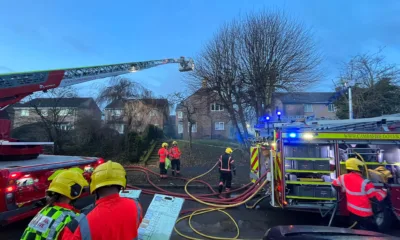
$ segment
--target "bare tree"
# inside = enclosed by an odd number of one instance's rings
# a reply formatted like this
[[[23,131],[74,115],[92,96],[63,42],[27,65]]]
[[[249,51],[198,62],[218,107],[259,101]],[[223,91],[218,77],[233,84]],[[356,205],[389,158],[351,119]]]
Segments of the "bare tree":
[[[74,126],[65,125],[67,118],[69,118],[75,114],[74,109],[69,108],[63,105],[63,100],[66,98],[72,98],[77,96],[75,89],[71,87],[67,87],[63,88],[58,88],[50,90],[44,93],[35,94],[33,97],[30,97],[29,105],[32,107],[39,118],[43,127],[47,134],[48,140],[54,143],[54,153],[57,154],[62,153],[64,144],[65,144],[68,133],[68,128],[72,128]],[[52,99],[50,105],[43,105],[43,101],[48,101],[48,98]]]
[[[320,59],[309,31],[299,24],[279,12],[262,12],[247,15],[244,19],[235,20],[223,26],[209,42],[196,60],[196,68],[194,74],[194,80],[190,83],[191,87],[200,85],[202,79],[207,78],[209,88],[218,92],[219,98],[223,103],[230,114],[240,138],[244,141],[248,134],[247,129],[247,122],[252,122],[265,114],[271,114],[271,109],[273,102],[273,94],[277,91],[298,91],[318,80],[318,74],[317,69]]]
[[[360,54],[353,57],[346,63],[344,63],[338,80],[335,84],[338,89],[352,87],[352,98],[354,117],[358,118],[379,116],[385,114],[397,113],[400,109],[400,104],[398,103],[399,85],[399,77],[400,71],[399,67],[395,64],[388,63],[381,50],[373,54],[368,53]],[[336,102],[337,112],[338,118],[348,118],[348,97],[347,92]]]
[[[142,86],[142,85],[127,78],[118,77],[114,77],[110,79],[110,84],[102,89],[101,89],[97,98],[97,102],[100,104],[111,103],[115,102],[118,106],[118,114],[113,114],[113,122],[121,122],[126,123],[128,130],[136,129],[144,125],[143,121],[148,119],[154,109],[149,107],[143,107],[143,102],[139,99],[152,99],[152,92]]]

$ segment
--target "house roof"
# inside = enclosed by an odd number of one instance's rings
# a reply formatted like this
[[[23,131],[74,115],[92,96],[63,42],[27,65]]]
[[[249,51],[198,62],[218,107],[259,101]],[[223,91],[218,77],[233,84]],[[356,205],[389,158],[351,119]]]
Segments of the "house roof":
[[[94,98],[56,98],[58,99],[52,98],[36,98],[32,100],[24,103],[18,103],[13,105],[13,108],[23,108],[35,106],[40,107],[61,107],[80,108],[89,108],[94,102],[97,105],[93,99]]]
[[[329,101],[330,97],[335,93],[333,92],[292,92],[290,93],[276,93],[275,92],[274,97],[280,100],[284,104],[299,104],[310,103],[308,104],[317,103],[325,103],[323,104],[329,103]]]
[[[192,94],[186,98],[180,103],[177,104],[175,109],[177,110],[181,108],[182,108],[182,103],[187,100],[194,96],[208,96],[214,92],[214,90],[210,88],[204,88],[202,87],[197,90]]]
[[[116,100],[112,102],[105,107],[105,109],[116,109],[123,108],[124,106],[125,101],[140,101],[145,104],[148,105],[150,105],[157,108],[163,108],[168,107],[168,103],[169,104],[167,99],[151,99],[145,98],[147,99],[136,99],[120,100]]]

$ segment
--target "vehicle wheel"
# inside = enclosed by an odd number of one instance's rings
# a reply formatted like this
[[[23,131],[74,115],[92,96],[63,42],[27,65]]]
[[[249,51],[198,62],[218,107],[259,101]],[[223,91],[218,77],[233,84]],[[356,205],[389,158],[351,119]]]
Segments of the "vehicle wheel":
[[[383,210],[378,213],[377,212],[374,216],[375,222],[379,230],[379,231],[383,232],[388,230],[391,228],[393,221],[393,214],[391,210],[388,208],[386,206]]]

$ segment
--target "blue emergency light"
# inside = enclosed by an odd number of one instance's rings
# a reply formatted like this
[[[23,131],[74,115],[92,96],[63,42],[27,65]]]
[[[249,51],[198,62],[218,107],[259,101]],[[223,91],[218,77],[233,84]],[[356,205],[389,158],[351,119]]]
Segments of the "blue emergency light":
[[[289,136],[291,138],[296,138],[297,134],[295,133],[290,133]]]
[[[265,118],[266,121],[269,121],[270,119],[269,115],[268,117],[267,115]]]
[[[277,111],[277,115],[280,116],[281,115],[281,111]]]

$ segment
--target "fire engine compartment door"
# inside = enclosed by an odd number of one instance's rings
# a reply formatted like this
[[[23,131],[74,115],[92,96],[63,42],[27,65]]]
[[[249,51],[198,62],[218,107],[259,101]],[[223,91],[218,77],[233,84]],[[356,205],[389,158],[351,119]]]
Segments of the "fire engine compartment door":
[[[251,147],[250,150],[250,178],[253,183],[254,183],[259,179],[260,175],[260,157],[259,148],[257,147]]]
[[[170,239],[172,232],[181,210],[185,199],[159,194],[155,194],[153,199],[147,210],[147,211],[138,229],[138,240],[151,240],[166,239]]]

